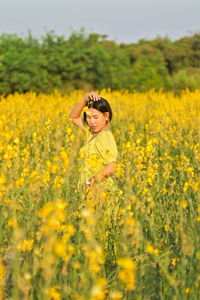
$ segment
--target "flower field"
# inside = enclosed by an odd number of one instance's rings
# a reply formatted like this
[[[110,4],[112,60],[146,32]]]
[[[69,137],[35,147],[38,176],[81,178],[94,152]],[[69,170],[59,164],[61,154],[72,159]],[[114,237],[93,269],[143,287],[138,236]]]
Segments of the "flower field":
[[[96,195],[96,199],[92,199],[90,194],[77,194],[79,150],[85,141],[84,133],[72,124],[68,116],[73,106],[85,96],[84,91],[75,91],[68,95],[61,96],[58,91],[51,95],[30,93],[9,95],[1,98],[0,105],[0,283],[0,299],[54,299],[102,300],[135,299],[200,299],[200,91],[191,92],[183,91],[181,95],[160,92],[136,93],[102,90],[100,95],[108,100],[113,110],[113,119],[110,126],[116,141],[119,153],[115,177],[119,192],[116,196],[118,205],[115,216],[105,210],[103,206],[94,205],[99,197],[107,199],[107,194]]]

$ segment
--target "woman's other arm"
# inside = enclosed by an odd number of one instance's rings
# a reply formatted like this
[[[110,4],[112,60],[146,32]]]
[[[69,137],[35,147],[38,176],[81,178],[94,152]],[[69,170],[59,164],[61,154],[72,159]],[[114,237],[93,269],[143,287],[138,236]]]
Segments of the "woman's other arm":
[[[101,176],[100,181],[102,181],[106,178],[110,176],[114,173],[116,169],[115,164],[115,162],[111,162],[107,164],[102,172]]]
[[[115,164],[116,166],[116,162],[111,162],[107,164],[106,165],[104,169],[101,173],[94,176],[90,179],[88,183],[90,185],[94,185],[92,184],[96,181],[97,182],[101,182],[103,181],[114,173],[116,169]]]

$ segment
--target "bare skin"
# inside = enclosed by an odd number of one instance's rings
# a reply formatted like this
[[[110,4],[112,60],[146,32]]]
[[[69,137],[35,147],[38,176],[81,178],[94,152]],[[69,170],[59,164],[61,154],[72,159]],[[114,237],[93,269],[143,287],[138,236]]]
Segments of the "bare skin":
[[[93,108],[89,108],[87,111],[87,122],[89,126],[92,130],[93,132],[93,136],[91,140],[90,141],[98,135],[100,131],[106,130],[110,130],[108,125],[109,119],[109,113],[107,112],[103,113]],[[96,92],[91,92],[88,94],[77,104],[75,106],[72,110],[69,115],[69,117],[75,125],[83,130],[85,130],[84,125],[84,121],[82,117],[81,119],[81,114],[83,109],[89,100],[97,101],[101,98],[100,97]],[[100,182],[111,175],[115,170],[115,163],[113,162],[109,162],[105,167],[101,175]],[[97,179],[94,175],[90,180],[91,184],[89,185],[92,186]]]

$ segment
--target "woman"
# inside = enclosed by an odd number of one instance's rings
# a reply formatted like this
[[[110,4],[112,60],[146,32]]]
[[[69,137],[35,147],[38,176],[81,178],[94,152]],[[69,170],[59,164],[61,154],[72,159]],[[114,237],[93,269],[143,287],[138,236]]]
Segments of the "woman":
[[[80,165],[79,169],[80,173],[78,185],[78,190],[90,190],[94,189],[96,193],[102,191],[110,193],[118,190],[111,176],[115,170],[115,166],[117,157],[117,149],[115,141],[111,131],[109,127],[109,123],[112,118],[112,111],[109,104],[105,99],[101,97],[95,92],[91,92],[84,97],[73,109],[69,115],[75,125],[84,130],[87,136],[87,143],[80,149],[79,160]],[[84,111],[84,118],[81,118],[82,111]]]
[[[80,173],[77,192],[79,196],[79,203],[78,210],[82,210],[86,206],[96,212],[95,223],[95,236],[105,250],[105,252],[110,254],[105,256],[107,257],[113,262],[115,257],[114,246],[111,251],[109,244],[115,244],[114,231],[117,227],[119,211],[119,201],[118,197],[119,191],[111,175],[114,173],[117,156],[117,149],[115,140],[109,127],[109,123],[112,118],[112,111],[108,102],[93,91],[87,95],[74,107],[69,116],[75,125],[85,131],[87,139],[85,145],[80,149],[79,156],[79,171]],[[81,118],[82,111],[84,111],[84,117]]]

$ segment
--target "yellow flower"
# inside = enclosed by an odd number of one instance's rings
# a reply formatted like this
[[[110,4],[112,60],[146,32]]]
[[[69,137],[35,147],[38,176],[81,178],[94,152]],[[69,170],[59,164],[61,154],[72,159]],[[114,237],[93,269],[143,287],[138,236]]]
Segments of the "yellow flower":
[[[89,109],[87,108],[89,107],[85,106],[82,111],[83,111],[83,113],[87,111]]]
[[[134,197],[131,197],[130,201],[131,199],[131,203],[135,203],[136,201],[136,197],[132,196]]]
[[[134,290],[135,288],[135,280],[136,282],[135,273],[135,263],[129,257],[125,257],[123,258],[119,258],[117,261],[118,265],[122,267],[119,271],[118,274],[119,279],[123,282],[128,290]]]
[[[34,240],[33,239],[29,240],[31,239],[27,240],[25,239],[22,246],[22,250],[25,251],[31,251],[32,249],[33,244]]]
[[[17,218],[13,218],[8,220],[8,225],[12,227],[16,227],[18,222],[17,223]]]
[[[185,290],[185,293],[188,294],[190,293],[190,288],[188,286]]]
[[[176,258],[173,258],[171,263],[173,263],[171,264],[175,266],[176,264],[176,260],[177,262]]]
[[[183,192],[186,193],[190,184],[188,183],[190,182],[185,182],[183,189]]]
[[[72,135],[70,135],[70,141],[73,142],[74,142],[75,137],[72,133]]]
[[[51,171],[54,175],[57,171],[58,167],[56,164],[52,164],[51,167]]]
[[[200,184],[199,182],[195,182],[192,187],[195,192],[199,190],[198,189]]]
[[[105,289],[106,283],[107,283],[105,278],[99,278],[96,283],[92,288],[91,291],[91,295],[90,300],[104,300],[105,298]]]
[[[53,251],[56,256],[61,257],[65,257],[66,253],[66,243],[61,240],[57,239],[54,243],[53,247]]]
[[[81,266],[79,262],[74,262],[73,267],[75,269],[80,269],[81,267]]]
[[[55,180],[54,181],[53,188],[55,189],[59,188],[63,185],[64,181],[65,180],[61,177],[57,177],[53,179]]]
[[[185,208],[187,207],[187,202],[184,200],[182,202],[181,200],[181,205],[184,209]]]
[[[167,193],[167,189],[165,187],[162,191],[163,194],[165,195]]]
[[[5,199],[4,202],[7,206],[8,205],[11,203],[11,200],[9,199]]]
[[[149,243],[148,243],[146,247],[146,251],[151,254],[155,253],[154,252],[154,249],[152,245]]]
[[[14,141],[15,144],[19,144],[20,141],[19,138],[15,138]]]
[[[3,263],[2,264],[2,260],[0,256],[0,281],[2,281],[4,277],[5,273],[5,267]]]
[[[157,257],[159,254],[159,250],[155,248],[154,251],[154,253]]]
[[[72,131],[72,128],[67,128],[66,131],[68,135],[70,135]]]
[[[63,164],[64,168],[67,168],[69,163],[69,160],[67,152],[64,151],[64,149],[60,152],[61,156],[62,160],[63,160]]]
[[[47,203],[44,207],[41,208],[39,212],[39,216],[42,218],[46,218],[47,217],[54,211],[54,207],[53,203],[49,203],[51,202]]]
[[[24,275],[25,280],[29,282],[30,282],[30,281],[32,278],[31,274],[28,272],[27,271]]]
[[[47,184],[50,180],[50,173],[47,171],[43,170],[42,182],[45,184]]]
[[[40,176],[38,171],[34,170],[35,171],[32,171],[30,175],[31,181],[33,183],[35,183],[39,180]]]
[[[164,225],[164,229],[167,233],[169,230],[169,226],[168,225]]]
[[[129,211],[131,211],[131,205],[129,205],[125,208]]]
[[[120,291],[118,291],[114,290],[109,293],[111,294],[109,294],[111,299],[114,300],[118,300],[122,299],[123,295]]]
[[[151,254],[153,254],[157,256],[158,256],[159,252],[158,249],[154,248],[150,243],[147,243],[146,247],[146,251]]]
[[[53,300],[60,300],[61,299],[61,295],[60,294],[55,287],[51,287],[45,294],[47,294],[45,295],[49,297]]]
[[[19,178],[18,178],[15,184],[17,188],[18,187],[23,187],[24,185],[25,180],[24,179],[23,177]]]

